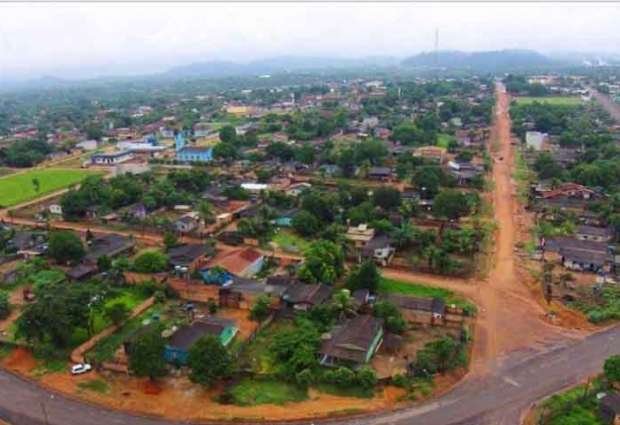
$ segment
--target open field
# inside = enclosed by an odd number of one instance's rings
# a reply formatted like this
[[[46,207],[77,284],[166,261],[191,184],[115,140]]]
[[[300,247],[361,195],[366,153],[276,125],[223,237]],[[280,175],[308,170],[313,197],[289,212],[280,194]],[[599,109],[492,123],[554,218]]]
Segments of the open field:
[[[21,173],[17,173],[0,178],[0,207],[9,207],[67,187],[80,182],[87,176],[95,173],[90,171],[74,169],[49,168],[51,169],[34,169]],[[38,179],[40,186],[37,192],[33,183],[34,178]]]
[[[572,96],[546,96],[542,97],[515,97],[514,100],[519,104],[530,104],[535,102],[546,103],[553,105],[557,105],[576,106],[581,104],[582,102],[580,97]]]

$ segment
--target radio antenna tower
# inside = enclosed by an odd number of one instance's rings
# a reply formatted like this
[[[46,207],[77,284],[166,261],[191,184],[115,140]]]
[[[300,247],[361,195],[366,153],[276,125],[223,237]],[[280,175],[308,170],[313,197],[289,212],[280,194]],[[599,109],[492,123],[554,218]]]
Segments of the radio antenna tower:
[[[439,65],[439,30],[440,29],[436,28],[435,33],[434,51],[435,51],[435,65],[438,69]]]

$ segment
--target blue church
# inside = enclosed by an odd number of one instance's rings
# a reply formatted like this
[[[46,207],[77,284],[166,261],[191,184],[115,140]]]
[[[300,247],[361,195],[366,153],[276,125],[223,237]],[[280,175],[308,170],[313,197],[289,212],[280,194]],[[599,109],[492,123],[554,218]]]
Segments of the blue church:
[[[213,147],[203,147],[187,146],[184,134],[183,132],[179,132],[175,137],[175,141],[176,159],[183,162],[209,162],[213,160]]]

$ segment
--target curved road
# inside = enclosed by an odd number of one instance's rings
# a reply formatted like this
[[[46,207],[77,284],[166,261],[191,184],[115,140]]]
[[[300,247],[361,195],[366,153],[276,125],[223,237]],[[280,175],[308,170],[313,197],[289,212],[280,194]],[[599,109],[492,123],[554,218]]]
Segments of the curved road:
[[[399,424],[404,425],[514,425],[520,424],[520,415],[531,403],[599,372],[605,359],[611,355],[620,353],[620,325],[586,337],[581,333],[564,331],[553,327],[541,320],[544,310],[534,301],[524,285],[514,260],[515,204],[512,193],[510,131],[507,113],[508,99],[501,84],[498,88],[498,101],[496,131],[502,149],[495,155],[506,159],[496,161],[493,178],[496,188],[494,195],[495,213],[499,227],[496,264],[488,279],[467,291],[474,295],[481,309],[476,327],[471,374],[451,391],[435,400],[425,404],[396,411],[389,411],[357,417],[326,420],[332,423],[343,425]],[[41,388],[37,384],[5,371],[0,371],[0,418],[17,425],[174,425],[184,423],[133,415],[93,405]],[[306,419],[297,423],[310,424]]]
[[[480,378],[469,378],[449,393],[432,403],[397,411],[381,413],[361,418],[353,418],[330,421],[342,425],[400,424],[405,425],[447,425],[518,424],[521,412],[533,402],[547,395],[574,384],[600,371],[605,358],[620,351],[620,327],[617,326],[577,341],[554,343],[535,352],[515,352],[504,361],[497,373]],[[80,402],[55,393],[51,393],[33,383],[1,370],[0,375],[0,418],[6,420],[15,425],[115,425],[177,425],[182,423],[131,415]]]

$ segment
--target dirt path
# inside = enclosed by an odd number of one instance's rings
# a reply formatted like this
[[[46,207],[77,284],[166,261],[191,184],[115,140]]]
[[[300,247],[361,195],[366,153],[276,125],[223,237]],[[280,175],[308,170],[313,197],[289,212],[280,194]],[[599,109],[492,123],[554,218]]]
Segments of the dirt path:
[[[512,175],[514,164],[514,158],[511,140],[510,121],[508,111],[510,101],[503,85],[498,84],[494,127],[492,133],[495,138],[490,145],[491,154],[494,160],[493,177],[494,185],[493,200],[497,229],[494,265],[486,282],[480,282],[477,300],[480,307],[474,350],[473,373],[478,374],[495,371],[509,351],[525,349],[570,335],[574,337],[582,336],[574,332],[568,332],[552,325],[545,321],[545,312],[525,283],[531,277],[521,268],[517,267],[514,250],[515,236],[518,229],[515,220],[519,207]]]

